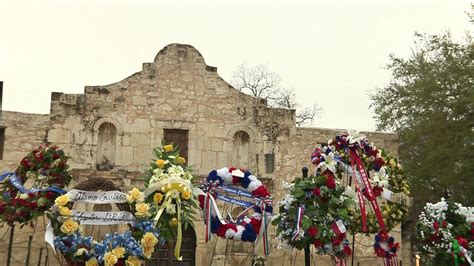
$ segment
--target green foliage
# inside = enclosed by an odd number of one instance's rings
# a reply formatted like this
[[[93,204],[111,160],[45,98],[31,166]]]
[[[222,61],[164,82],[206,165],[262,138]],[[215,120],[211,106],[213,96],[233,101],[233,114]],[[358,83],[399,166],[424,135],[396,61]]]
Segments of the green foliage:
[[[411,55],[407,58],[401,58],[391,55],[387,68],[392,72],[392,79],[386,87],[378,89],[371,95],[372,104],[375,114],[378,130],[396,131],[400,139],[400,156],[415,192],[411,194],[415,199],[415,210],[419,210],[426,201],[437,201],[447,188],[453,198],[466,205],[474,206],[474,198],[470,192],[474,190],[473,174],[474,170],[473,136],[474,78],[474,70],[473,59],[474,51],[471,37],[467,36],[465,42],[456,43],[448,32],[438,35],[415,34],[415,46]]]

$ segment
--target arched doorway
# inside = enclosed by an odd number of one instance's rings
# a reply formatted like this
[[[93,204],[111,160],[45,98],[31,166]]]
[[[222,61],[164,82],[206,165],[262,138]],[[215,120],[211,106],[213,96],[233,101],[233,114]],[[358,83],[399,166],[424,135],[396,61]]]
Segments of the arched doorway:
[[[234,134],[233,139],[233,151],[232,162],[233,166],[240,167],[245,167],[245,168],[249,167],[250,160],[249,159],[249,146],[250,138],[248,133],[244,131],[238,131]]]
[[[107,122],[103,122],[98,129],[98,146],[96,158],[96,162],[97,170],[109,170],[113,169],[115,162],[115,158],[116,140],[117,130],[114,124]]]
[[[183,232],[183,236],[181,250],[182,261],[178,261],[174,256],[174,251],[175,243],[166,243],[163,245],[158,244],[155,248],[155,251],[150,260],[145,264],[148,266],[195,266],[196,240],[196,235],[194,229],[189,225],[188,229]]]

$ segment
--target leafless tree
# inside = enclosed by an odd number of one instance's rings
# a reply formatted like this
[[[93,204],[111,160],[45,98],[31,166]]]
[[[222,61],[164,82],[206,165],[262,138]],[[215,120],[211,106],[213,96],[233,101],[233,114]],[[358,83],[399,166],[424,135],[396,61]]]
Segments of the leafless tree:
[[[267,65],[262,65],[248,66],[244,63],[237,67],[232,76],[231,84],[240,91],[246,93],[255,97],[265,99],[268,105],[273,107],[280,108],[295,109],[297,110],[296,119],[296,125],[299,126],[311,125],[315,117],[323,110],[315,103],[310,107],[300,108],[300,104],[296,100],[296,96],[293,89],[291,89],[281,86],[282,78],[276,73],[270,70]]]

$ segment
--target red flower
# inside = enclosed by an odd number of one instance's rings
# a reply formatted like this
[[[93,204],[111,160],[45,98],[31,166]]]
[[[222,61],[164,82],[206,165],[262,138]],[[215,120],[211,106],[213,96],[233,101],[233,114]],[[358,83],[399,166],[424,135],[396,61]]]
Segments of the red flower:
[[[383,188],[381,187],[380,187],[377,186],[373,187],[373,192],[376,197],[380,196],[383,191]]]
[[[458,240],[459,244],[460,245],[466,249],[470,248],[469,247],[469,241],[466,239],[460,236],[457,236],[456,239]]]
[[[225,237],[225,234],[228,229],[232,229],[235,232],[237,232],[237,228],[236,225],[232,224],[228,223],[230,224],[221,224],[218,229],[217,228],[216,234],[221,237]]]
[[[49,191],[47,192],[46,192],[45,196],[47,199],[51,199],[55,197],[55,193],[54,193],[50,191]]]
[[[343,251],[346,255],[350,256],[352,255],[352,251],[350,247],[347,245],[345,245],[343,249]]]
[[[240,177],[234,176],[232,176],[232,182],[234,186],[238,186],[240,183]]]
[[[307,233],[312,237],[314,238],[318,232],[318,231],[317,227],[313,226],[312,226],[309,228],[308,229]]]
[[[332,238],[331,241],[333,245],[337,246],[341,244],[342,240],[338,238]]]
[[[54,153],[52,157],[55,161],[57,159],[61,157],[60,156],[58,153]]]
[[[313,188],[312,193],[318,197],[322,196],[321,195],[321,189],[318,187],[314,189]]]
[[[256,234],[259,234],[261,226],[261,220],[259,220],[255,218],[251,218],[250,223],[253,227],[254,230]]]
[[[322,246],[322,242],[319,240],[314,240],[313,243],[313,245],[317,248],[321,247]]]
[[[265,197],[269,197],[270,195],[270,194],[266,188],[266,187],[262,185],[262,186],[259,187],[253,191],[252,190],[252,195],[258,197],[264,198]]]
[[[326,186],[330,189],[335,189],[336,185],[335,179],[331,176],[328,176],[326,182]]]
[[[438,221],[436,221],[433,223],[433,227],[436,231],[439,230],[439,225]]]
[[[444,219],[442,222],[442,227],[445,228],[447,227],[447,223]]]

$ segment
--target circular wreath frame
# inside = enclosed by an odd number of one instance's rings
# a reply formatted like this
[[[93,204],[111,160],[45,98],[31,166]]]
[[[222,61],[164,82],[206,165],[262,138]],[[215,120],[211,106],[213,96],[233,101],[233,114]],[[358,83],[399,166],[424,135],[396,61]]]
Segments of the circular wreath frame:
[[[342,226],[337,229],[333,229],[336,221],[340,220],[345,228],[350,222],[350,218],[354,213],[355,200],[354,199],[355,195],[351,188],[342,186],[334,177],[331,173],[325,173],[324,175],[320,175],[303,178],[297,178],[290,183],[284,182],[284,188],[287,192],[285,199],[279,202],[279,213],[273,220],[272,224],[277,226],[276,232],[281,247],[301,249],[308,245],[313,244],[317,250],[318,254],[327,254],[339,259],[343,259],[353,254],[349,244],[346,234],[343,230],[339,230]],[[301,208],[302,212],[300,216],[298,215]],[[298,222],[300,225],[298,229]]]
[[[69,265],[109,265],[113,265],[117,264],[124,265],[142,265],[143,261],[150,258],[155,246],[159,241],[158,231],[154,226],[154,220],[140,220],[128,225],[130,229],[123,233],[119,233],[107,234],[103,240],[99,242],[93,240],[91,236],[84,236],[83,231],[78,222],[74,219],[70,217],[61,215],[61,208],[67,208],[66,213],[73,207],[73,203],[67,199],[67,203],[63,204],[65,200],[58,197],[55,203],[48,215],[55,235],[54,244],[55,248],[59,250]],[[112,181],[99,177],[93,177],[74,186],[74,189],[89,191],[122,191]],[[119,210],[124,211],[131,212],[133,208],[127,203],[115,203]],[[63,232],[62,228],[66,222],[73,228],[68,232]],[[67,197],[66,194],[60,197]]]
[[[29,179],[35,178],[34,187],[41,185],[40,189],[44,188],[53,187],[63,189],[68,186],[73,177],[67,171],[68,168],[67,161],[69,157],[65,155],[64,151],[56,146],[49,146],[42,144],[24,157],[15,171],[15,174],[23,186]],[[0,223],[3,221],[12,226],[16,221],[22,225],[27,225],[40,216],[54,204],[54,201],[60,194],[54,191],[42,191],[23,193],[5,179],[2,185],[0,182]]]
[[[206,179],[206,183],[203,187],[203,191],[208,191],[212,187],[217,189],[223,185],[232,185],[252,194],[255,199],[259,201],[265,201],[265,208],[263,212],[261,207],[257,205],[253,207],[253,213],[249,218],[246,214],[244,219],[237,219],[237,222],[227,221],[224,225],[215,213],[211,213],[211,232],[222,238],[246,242],[255,242],[262,229],[262,214],[268,217],[267,222],[273,216],[273,207],[271,201],[271,196],[265,185],[255,176],[251,172],[233,167],[229,168],[225,167],[219,169],[211,171]],[[198,198],[201,209],[204,209],[205,195],[201,194]],[[245,174],[241,177],[232,174],[234,170],[240,170]]]
[[[393,157],[386,151],[382,149],[378,149],[369,143],[367,137],[360,137],[360,139],[351,144],[351,138],[355,138],[355,136],[345,135],[339,135],[329,141],[327,146],[316,148],[311,156],[311,160],[314,165],[322,171],[334,171],[337,178],[341,179],[349,174],[341,169],[339,162],[333,169],[329,165],[334,162],[336,158],[344,163],[346,167],[350,167],[351,163],[349,152],[350,148],[355,148],[360,156],[368,174],[371,170],[376,174],[368,179],[373,187],[374,196],[380,197],[384,187],[395,193],[403,193],[409,196],[409,189],[408,179],[397,159]],[[389,231],[402,222],[408,216],[408,206],[383,199],[385,200],[379,201],[386,228]],[[374,212],[369,212],[366,214],[367,220],[367,235],[377,233],[381,230]],[[353,222],[349,228],[352,233],[362,233],[362,229],[360,225],[361,217],[361,212],[356,212],[352,220]]]

